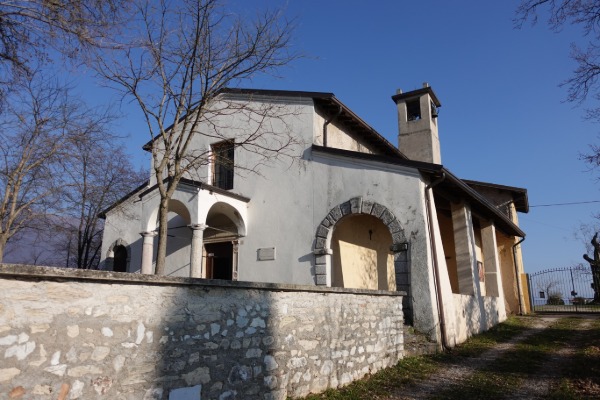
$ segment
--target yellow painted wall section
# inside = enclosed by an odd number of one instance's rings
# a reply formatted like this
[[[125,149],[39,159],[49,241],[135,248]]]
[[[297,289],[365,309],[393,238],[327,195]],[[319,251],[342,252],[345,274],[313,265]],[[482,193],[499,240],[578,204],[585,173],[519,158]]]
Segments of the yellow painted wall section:
[[[482,240],[481,229],[480,224],[474,224],[474,228],[475,246],[476,260],[482,264],[485,277],[485,268],[483,251],[482,246]],[[486,289],[484,281],[478,280],[480,288],[481,293],[482,297],[486,295]],[[479,276],[479,271],[476,271],[478,278]]]
[[[506,309],[507,315],[519,313],[519,306],[518,293],[516,285],[516,281],[512,248],[514,241],[512,237],[508,237],[500,233],[497,237],[497,243],[502,279],[502,287],[504,292]]]
[[[532,312],[532,309],[530,299],[530,288],[528,282],[527,274],[520,274],[521,280],[521,285],[523,293],[524,301],[523,308],[523,313],[528,314]]]
[[[371,289],[380,290],[396,290],[393,256],[389,250],[392,243],[392,238],[387,227],[377,218],[365,215],[347,216],[336,224],[332,237],[331,246],[333,252],[332,285],[337,287]]]
[[[437,214],[441,235],[443,248],[446,259],[446,263],[450,282],[453,293],[459,293],[458,276],[456,258],[456,252],[454,239],[454,235],[451,217],[442,212],[438,212]]]
[[[341,126],[334,120],[327,126],[327,147],[335,148],[372,154],[377,152],[374,148],[360,137],[361,136]],[[315,113],[314,136],[314,143],[318,145],[323,145],[323,125],[326,119],[318,113]]]

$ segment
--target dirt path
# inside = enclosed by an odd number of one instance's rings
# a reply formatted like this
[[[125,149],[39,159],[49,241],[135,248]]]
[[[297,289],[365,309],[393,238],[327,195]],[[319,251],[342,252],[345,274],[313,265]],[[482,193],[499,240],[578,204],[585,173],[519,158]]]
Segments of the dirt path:
[[[552,385],[557,383],[562,377],[569,359],[574,355],[577,350],[577,346],[583,337],[586,335],[592,324],[592,320],[586,319],[578,326],[568,342],[562,348],[550,355],[546,364],[547,368],[542,369],[527,377],[516,391],[511,394],[512,399],[525,399],[544,398],[550,392]],[[553,322],[553,319],[547,318],[546,322]]]
[[[407,387],[400,388],[385,398],[387,400],[422,399],[444,398],[443,392],[453,387],[460,391],[461,383],[473,378],[476,373],[483,371],[494,371],[493,364],[502,358],[510,360],[511,355],[517,345],[553,326],[563,316],[549,315],[536,318],[530,328],[508,342],[499,345],[475,358],[467,357],[457,357],[451,361],[444,364],[444,366],[429,377]],[[524,399],[541,399],[546,398],[553,384],[556,386],[568,365],[572,355],[576,352],[579,341],[583,339],[594,321],[585,316],[579,316],[582,320],[578,320],[573,333],[557,350],[550,353],[549,357],[545,360],[543,368],[537,368],[517,375],[517,385],[511,386],[512,390],[497,398]],[[465,399],[479,397],[470,397],[466,395]]]

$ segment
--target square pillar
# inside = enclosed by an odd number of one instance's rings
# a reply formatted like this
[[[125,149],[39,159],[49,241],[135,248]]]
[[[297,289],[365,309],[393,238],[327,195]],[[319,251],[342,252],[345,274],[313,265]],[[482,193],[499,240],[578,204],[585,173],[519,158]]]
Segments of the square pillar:
[[[489,296],[499,297],[502,292],[502,282],[500,272],[500,264],[497,246],[495,226],[492,222],[488,222],[481,228],[482,242],[482,247],[484,259],[485,277],[485,282],[486,294]]]
[[[476,266],[475,241],[471,215],[471,212],[467,205],[463,203],[456,204],[452,203],[451,207],[455,246],[459,292],[460,294],[471,295],[475,294],[475,286]]]

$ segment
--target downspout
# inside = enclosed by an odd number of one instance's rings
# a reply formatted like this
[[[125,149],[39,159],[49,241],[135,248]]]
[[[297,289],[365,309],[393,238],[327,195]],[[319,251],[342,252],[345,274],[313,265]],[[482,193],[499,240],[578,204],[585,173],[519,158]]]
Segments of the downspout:
[[[338,112],[333,116],[324,122],[323,127],[323,147],[327,147],[327,126],[338,118],[341,114],[343,110],[342,106],[340,104]]]
[[[448,344],[444,310],[439,279],[439,268],[437,254],[437,249],[434,234],[433,236],[432,216],[433,212],[431,208],[431,203],[428,194],[428,190],[432,190],[436,186],[441,183],[446,179],[446,175],[443,171],[441,177],[436,180],[425,187],[426,214],[429,233],[429,239],[432,251],[434,268],[433,267],[436,299],[438,307],[438,316],[440,325],[442,345],[444,349],[448,350],[450,347]]]
[[[519,241],[512,246],[513,254],[514,267],[515,271],[515,275],[517,286],[518,297],[519,307],[519,315],[523,315],[522,293],[520,277],[519,275],[518,268],[517,260],[516,247],[522,243],[525,239],[525,237],[522,237]]]

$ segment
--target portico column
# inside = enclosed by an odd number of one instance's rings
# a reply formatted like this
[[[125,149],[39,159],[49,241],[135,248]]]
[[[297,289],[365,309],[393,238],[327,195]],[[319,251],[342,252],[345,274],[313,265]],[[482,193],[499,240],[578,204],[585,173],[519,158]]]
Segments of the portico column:
[[[153,259],[153,246],[154,238],[158,233],[155,231],[151,231],[147,232],[141,232],[140,234],[143,238],[142,258],[141,267],[141,274],[153,274],[153,265],[152,267]]]
[[[207,224],[192,224],[188,226],[192,229],[192,237],[190,257],[190,277],[195,278],[202,278],[202,258],[203,236],[203,231],[207,228]]]

